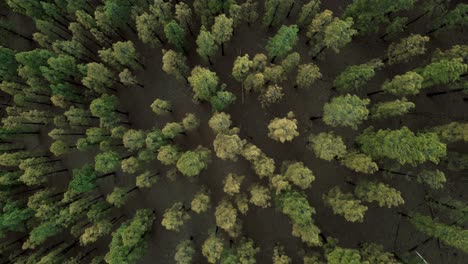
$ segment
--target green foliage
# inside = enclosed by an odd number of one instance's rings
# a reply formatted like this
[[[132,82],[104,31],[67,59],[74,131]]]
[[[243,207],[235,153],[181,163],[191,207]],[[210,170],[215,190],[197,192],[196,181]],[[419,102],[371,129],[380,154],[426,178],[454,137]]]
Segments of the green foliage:
[[[194,92],[194,99],[199,100],[206,101],[210,101],[211,97],[215,94],[219,83],[219,79],[215,72],[210,71],[209,69],[197,66],[192,70],[190,78],[188,76],[188,80]]]
[[[98,172],[104,173],[108,173],[115,172],[120,166],[120,157],[118,153],[114,151],[108,151],[97,154],[95,158],[95,170]]]
[[[369,262],[369,264],[373,263],[390,264],[398,264],[400,263],[395,257],[392,253],[385,252],[383,248],[383,246],[377,244],[371,243],[364,243],[362,246],[361,253],[362,259]]]
[[[333,127],[342,126],[346,126],[350,127],[355,130],[356,130],[361,123],[368,118],[369,110],[365,107],[370,103],[370,99],[362,99],[355,95],[347,94],[343,96],[334,97],[330,103],[326,103],[323,108],[323,119],[324,123]]]
[[[265,13],[263,19],[263,25],[266,27],[277,26],[281,25],[281,24],[288,14],[290,10],[294,4],[294,0],[266,0],[264,5],[265,11]]]
[[[419,231],[424,233],[427,235],[432,236],[438,239],[443,243],[449,246],[454,247],[464,252],[468,252],[468,230],[462,228],[457,226],[451,225],[446,225],[435,220],[428,216],[421,215],[416,213],[410,217],[410,221]]]
[[[346,155],[347,152],[346,147],[341,137],[336,135],[332,132],[323,132],[316,135],[311,134],[308,138],[308,147],[314,151],[315,155],[319,158],[329,161],[337,158],[339,159]]]
[[[190,215],[186,212],[181,202],[176,202],[169,208],[164,211],[163,218],[161,224],[163,226],[168,230],[172,230],[177,232],[180,231],[180,227],[184,225],[184,223],[190,219]]]
[[[157,98],[158,99],[154,100],[150,107],[151,107],[152,111],[158,115],[160,115],[162,116],[170,114],[172,111],[172,103],[169,101]]]
[[[192,241],[190,240],[182,240],[176,247],[176,252],[174,256],[174,260],[175,260],[177,264],[188,264],[192,263],[192,261],[196,252]]]
[[[274,37],[270,38],[266,46],[266,48],[269,57],[273,60],[277,57],[282,57],[286,55],[293,49],[296,44],[298,40],[297,34],[299,30],[295,24],[290,26],[282,26],[275,35]]]
[[[270,198],[271,200],[270,190],[267,188],[258,184],[255,184],[251,186],[250,191],[251,196],[249,202],[257,206],[264,208],[266,208],[270,206]]]
[[[108,263],[135,263],[141,259],[144,256],[147,246],[145,239],[150,231],[155,219],[153,212],[147,209],[141,209],[136,211],[135,215],[131,220],[124,223],[114,232],[112,234],[112,240],[109,246],[109,250],[105,257],[105,261]]]
[[[232,75],[237,81],[242,82],[245,80],[249,73],[253,65],[253,62],[249,59],[249,55],[245,54],[244,56],[238,56],[234,62],[233,64]]]
[[[209,193],[204,190],[201,190],[196,194],[191,202],[191,210],[198,214],[202,213],[206,211],[211,207],[210,203],[211,199],[210,198]]]
[[[387,51],[387,58],[389,65],[398,63],[407,62],[413,57],[420,55],[423,55],[426,51],[425,44],[429,41],[429,37],[417,34],[415,35],[410,35],[409,37],[401,39],[399,42],[395,42],[391,43]]]
[[[321,0],[311,0],[307,3],[306,3],[302,6],[298,15],[297,21],[297,25],[302,28],[303,27],[310,24],[312,20],[317,14],[320,8]]]
[[[186,44],[185,35],[185,29],[174,20],[172,20],[172,21],[166,24],[164,28],[165,35],[168,40],[168,42],[172,44],[180,51],[184,51],[185,49]]]
[[[189,67],[187,64],[187,58],[182,54],[178,52],[171,50],[163,50],[163,54],[162,63],[163,61],[162,69],[168,74],[172,75],[178,79],[181,80],[186,80],[187,82],[187,76],[189,72]]]
[[[336,186],[327,193],[322,196],[324,203],[328,206],[332,208],[334,214],[342,215],[347,221],[354,222],[363,222],[364,218],[364,215],[368,208],[367,206],[361,205],[361,201],[354,197],[353,193],[343,193],[340,188],[341,187]]]
[[[308,189],[311,185],[311,183],[315,180],[315,176],[314,176],[312,171],[308,168],[301,162],[295,162],[288,165],[284,173],[284,176],[294,184],[300,188],[303,189]]]
[[[211,58],[215,55],[218,49],[215,38],[212,33],[206,30],[206,29],[203,25],[200,30],[200,32],[196,40],[197,48],[197,53],[204,59],[210,62],[211,62]]]
[[[354,151],[350,151],[340,160],[341,164],[349,169],[350,169],[357,172],[369,174],[373,174],[374,172],[378,171],[378,165],[374,162],[372,160],[369,156],[365,155],[365,154]]]
[[[79,194],[89,192],[93,190],[97,187],[95,181],[97,178],[97,174],[95,170],[93,165],[88,163],[88,164],[83,165],[80,169],[73,169],[73,178],[69,183],[68,189],[72,191],[74,193]]]
[[[399,191],[381,182],[369,181],[361,181],[355,189],[355,195],[360,199],[367,202],[377,202],[381,208],[382,207],[385,206],[389,208],[393,206],[398,206],[404,203],[404,201]]]
[[[237,155],[239,155],[243,149],[244,145],[246,144],[246,140],[243,140],[236,134],[231,135],[220,133],[219,132],[213,142],[213,146],[217,157],[223,160],[228,160],[237,161]]]
[[[430,131],[436,133],[442,142],[447,143],[452,143],[461,141],[462,142],[468,142],[468,123],[452,122],[444,125],[436,126],[430,129]]]
[[[187,151],[181,155],[176,164],[177,169],[184,175],[189,177],[193,177],[199,175],[201,171],[207,167],[211,160],[211,151],[208,149],[200,146],[192,151]]]
[[[459,80],[461,75],[468,72],[468,64],[465,64],[461,58],[458,58],[450,60],[441,60],[437,62],[434,62],[426,66],[423,70],[421,75],[424,79],[423,87],[428,87],[436,85],[444,85]]]
[[[366,261],[362,261],[361,256],[358,250],[342,248],[341,247],[337,247],[325,255],[328,263],[331,264],[370,264],[370,262]]]
[[[377,33],[382,25],[388,25],[390,22],[390,14],[400,11],[412,9],[415,2],[414,0],[400,0],[396,1],[388,0],[357,0],[346,6],[344,17],[352,17],[356,23],[355,28],[358,29],[360,34]]]
[[[415,104],[411,102],[408,102],[406,98],[404,98],[401,100],[397,99],[397,100],[385,102],[381,102],[376,104],[372,106],[371,111],[371,117],[374,119],[382,119],[392,117],[405,115],[406,114],[415,108]]]
[[[210,101],[213,111],[217,112],[222,111],[231,105],[236,101],[236,97],[233,92],[225,91],[217,91],[215,95],[211,97]]]
[[[430,188],[435,189],[439,189],[443,188],[445,183],[447,180],[444,173],[442,171],[438,170],[431,170],[433,171],[427,170],[423,170],[417,175],[417,179],[416,179],[419,183],[423,183],[429,186]]]
[[[348,67],[342,72],[338,75],[334,81],[334,86],[341,92],[348,92],[359,91],[363,89],[367,83],[375,74],[375,68],[381,65],[381,63],[365,63],[367,64],[353,65]]]
[[[216,17],[214,23],[212,27],[212,33],[215,40],[218,44],[222,44],[228,42],[231,38],[233,34],[233,20],[232,18],[228,18],[225,14],[221,14]]]
[[[177,146],[169,144],[164,146],[160,147],[158,151],[157,158],[162,164],[167,165],[171,165],[176,163],[180,157],[180,155],[181,155]]]
[[[222,239],[218,237],[214,234],[211,234],[204,242],[202,246],[202,253],[206,258],[209,263],[216,263],[221,257],[222,251],[223,253],[224,244]]]
[[[132,152],[139,150],[143,148],[145,144],[146,134],[144,131],[140,130],[129,129],[124,133],[123,138],[123,143],[125,148]]]
[[[209,127],[215,132],[215,134],[227,132],[232,124],[230,115],[223,112],[215,112],[212,116],[208,122]]]
[[[402,165],[407,164],[414,166],[429,161],[438,164],[441,158],[446,157],[446,145],[440,142],[436,134],[432,133],[420,133],[416,135],[409,129],[407,127],[403,127],[399,130],[381,129],[376,132],[374,131],[373,126],[363,131],[363,133],[356,138],[356,142],[360,145],[361,150],[372,158],[379,160],[386,158],[396,160]]]
[[[391,81],[387,81],[383,84],[382,89],[386,92],[398,96],[417,95],[422,87],[423,82],[424,78],[419,74],[413,71],[409,71],[402,75],[396,75]]]
[[[298,128],[297,123],[298,123],[296,119],[294,119],[294,114],[291,112],[289,112],[286,118],[276,118],[270,121],[268,128],[269,131],[268,136],[272,139],[283,143],[286,141],[292,141],[295,137],[300,136],[296,129]]]
[[[321,78],[322,74],[320,73],[320,69],[315,65],[316,64],[311,63],[307,64],[299,65],[298,71],[296,79],[296,83],[297,87],[301,89],[305,89],[312,88],[312,86],[315,82],[317,80]]]
[[[339,53],[340,49],[345,46],[352,41],[352,37],[357,34],[356,30],[352,28],[353,24],[353,18],[346,18],[344,21],[338,18],[334,18],[332,22],[325,28],[323,43],[327,48],[333,49],[335,53]]]

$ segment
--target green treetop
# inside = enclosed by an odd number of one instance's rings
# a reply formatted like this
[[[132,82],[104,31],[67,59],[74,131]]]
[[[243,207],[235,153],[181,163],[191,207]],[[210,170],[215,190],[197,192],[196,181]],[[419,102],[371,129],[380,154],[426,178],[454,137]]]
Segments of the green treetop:
[[[267,0],[264,5],[265,11],[265,13],[263,19],[263,24],[265,27],[278,26],[284,21],[289,14],[291,10],[294,5],[294,1],[292,0]]]
[[[354,151],[349,151],[351,152],[346,153],[344,157],[340,160],[340,163],[347,168],[357,172],[369,174],[372,174],[378,170],[378,166],[370,157],[365,154]]]
[[[174,20],[172,20],[172,21],[166,24],[164,28],[164,31],[169,43],[173,44],[176,48],[177,50],[186,52],[185,51],[186,41],[185,36],[186,34],[185,29]]]
[[[424,78],[419,74],[413,71],[409,71],[401,75],[395,75],[391,81],[387,81],[383,84],[382,89],[386,92],[398,96],[417,95],[422,87],[423,82]]]
[[[357,34],[356,30],[352,28],[353,24],[353,19],[349,18],[342,20],[338,18],[334,18],[332,22],[325,28],[323,43],[327,48],[333,49],[335,53],[339,53],[340,49],[345,46],[352,41],[352,37]]]
[[[242,82],[245,80],[249,73],[252,67],[253,63],[249,58],[249,54],[245,54],[244,56],[238,56],[234,62],[233,64],[232,75],[237,81]]]
[[[197,176],[202,170],[206,168],[211,160],[211,151],[206,148],[200,146],[194,150],[183,153],[180,157],[176,164],[177,169],[184,175],[190,177]]]
[[[160,147],[158,151],[157,158],[162,164],[167,165],[171,165],[176,163],[180,157],[181,154],[177,146],[169,144],[164,146]]]
[[[301,162],[295,162],[288,165],[284,173],[284,176],[290,181],[297,186],[302,189],[306,189],[310,187],[312,182],[315,180],[315,176],[314,176],[312,171],[308,168]]]
[[[352,249],[348,249],[339,247],[335,247],[334,249],[326,254],[327,263],[332,264],[372,264],[367,261],[363,261],[361,255],[360,255],[358,250]]]
[[[171,50],[164,50],[163,48],[163,56],[162,60],[163,64],[162,69],[168,74],[172,75],[176,78],[180,80],[184,80],[188,82],[187,78],[189,71],[189,67],[187,64],[187,58],[181,53]]]
[[[153,112],[159,115],[163,116],[172,113],[172,103],[169,101],[157,98],[153,102],[150,106]]]
[[[360,34],[367,34],[379,32],[381,25],[386,25],[390,23],[390,17],[392,13],[404,10],[408,10],[412,9],[415,2],[415,0],[401,0],[397,1],[385,0],[357,0],[348,5],[347,6],[344,13],[344,17],[352,17],[356,22],[355,28],[358,29]]]
[[[397,99],[397,100],[385,102],[380,102],[372,106],[371,111],[371,117],[374,119],[382,119],[392,117],[405,115],[413,109],[415,108],[415,104],[411,102],[408,102],[406,98],[404,98],[401,100]]]
[[[463,59],[459,58],[449,60],[441,60],[437,62],[434,62],[426,66],[423,70],[421,75],[424,78],[423,87],[428,87],[436,85],[445,85],[459,80],[463,74],[468,73],[468,64],[463,63]]]
[[[334,81],[334,86],[341,92],[349,92],[358,91],[364,88],[367,83],[375,74],[375,69],[383,64],[379,61],[377,62],[368,63],[357,65],[353,65],[348,67],[342,72],[338,75]]]
[[[221,257],[222,251],[223,253],[224,244],[222,239],[218,237],[214,234],[211,234],[204,242],[202,246],[202,253],[206,258],[209,263],[216,263]]]
[[[196,40],[197,48],[197,52],[202,58],[206,60],[211,64],[212,64],[212,59],[216,53],[218,49],[215,38],[212,33],[206,30],[206,29],[203,25],[200,30],[200,32]]]
[[[95,160],[95,169],[97,172],[108,173],[115,172],[120,166],[120,161],[121,161],[120,157],[118,153],[114,151],[106,151],[108,152],[103,152],[96,155]]]
[[[435,220],[430,217],[419,214],[413,214],[410,218],[410,222],[421,232],[431,236],[435,237],[445,244],[456,248],[464,252],[468,252],[468,230],[454,225],[447,225],[439,222]]]
[[[410,35],[409,37],[401,39],[399,42],[393,42],[389,47],[387,51],[387,58],[382,61],[387,62],[391,65],[398,63],[407,62],[413,57],[420,55],[423,55],[426,51],[425,44],[429,41],[429,37],[417,34],[415,35]]]
[[[286,118],[276,118],[270,121],[268,128],[269,131],[268,136],[274,140],[279,141],[283,143],[286,141],[291,141],[300,134],[297,131],[298,126],[297,125],[297,121],[294,117],[293,112],[289,112]]]
[[[310,0],[310,1],[304,4],[301,8],[298,15],[297,21],[297,25],[301,28],[302,28],[310,24],[312,20],[317,14],[319,11],[321,3],[321,0]]]
[[[270,189],[259,184],[255,184],[250,187],[250,198],[249,202],[257,206],[264,208],[266,208],[270,206],[270,202],[271,198]]]
[[[215,17],[215,21],[212,27],[212,34],[216,43],[220,45],[221,45],[222,51],[222,52],[223,57],[225,53],[224,48],[224,44],[230,40],[233,34],[233,20],[232,18],[228,18],[225,14],[222,14]]]
[[[211,200],[210,195],[209,197],[209,192],[204,189],[203,189],[196,194],[191,202],[191,210],[198,214],[202,213],[208,210],[211,206],[210,202]]]
[[[125,148],[132,152],[142,149],[145,145],[146,133],[145,131],[139,130],[129,129],[124,133],[123,138],[123,143]]]
[[[213,146],[217,157],[223,160],[229,160],[236,161],[238,155],[242,152],[243,148],[246,143],[246,140],[242,140],[237,134],[228,135],[228,134],[219,133],[216,137],[213,142]]]
[[[377,160],[385,158],[396,160],[403,165],[408,163],[413,166],[420,164],[426,161],[430,161],[437,164],[440,160],[442,158],[446,156],[446,145],[440,142],[436,134],[430,133],[420,133],[416,135],[409,129],[406,126],[398,130],[391,130],[389,129],[374,131],[373,127],[370,127],[357,137],[356,141],[360,146],[361,150],[366,154]]]
[[[354,191],[356,196],[360,199],[367,202],[377,202],[380,207],[386,207],[390,208],[394,206],[398,206],[404,203],[404,201],[399,191],[381,182],[371,181],[361,181],[357,186]]]
[[[312,88],[312,86],[315,82],[316,80],[320,79],[322,76],[319,67],[312,63],[310,63],[308,64],[299,65],[298,71],[296,79],[296,86],[301,89],[305,89]]]
[[[196,252],[193,242],[190,240],[184,240],[177,244],[175,253],[174,258],[177,264],[188,264],[192,263],[194,256]]]
[[[323,195],[324,202],[327,206],[331,207],[335,215],[336,214],[343,215],[346,220],[352,222],[363,222],[364,218],[364,215],[368,208],[367,206],[361,205],[361,201],[354,197],[353,193],[343,193],[340,188],[337,186],[333,188],[327,193]]]
[[[335,97],[330,102],[325,104],[323,110],[323,120],[326,124],[334,127],[341,126],[348,126],[355,130],[363,121],[367,119],[369,112],[369,110],[365,107],[370,103],[370,99],[362,99],[355,95],[345,94],[347,95]]]
[[[440,139],[442,141],[446,143],[452,143],[461,141],[462,142],[468,142],[468,123],[452,122],[444,125],[436,126],[430,129],[430,131],[436,133]]]
[[[223,133],[227,132],[232,124],[230,115],[223,112],[215,112],[208,122],[209,127],[217,134],[219,133]]]
[[[197,66],[192,70],[190,78],[188,76],[188,80],[195,94],[194,97],[195,99],[205,101],[209,101],[211,97],[215,94],[217,87],[218,87],[219,79],[215,72],[210,71],[209,69]]]
[[[190,219],[190,215],[184,210],[182,202],[176,202],[169,208],[164,211],[163,218],[161,224],[168,230],[173,230],[177,232],[180,231],[180,227],[184,225],[184,223]]]
[[[311,134],[308,139],[308,147],[314,151],[315,155],[319,158],[329,161],[337,158],[340,159],[347,153],[346,146],[343,141],[341,137],[336,135],[332,132],[323,132],[316,135]]]
[[[273,63],[276,57],[282,57],[286,55],[293,49],[296,44],[298,40],[298,36],[297,34],[299,30],[295,24],[290,26],[282,26],[274,36],[270,38],[266,46],[266,49],[270,58]]]

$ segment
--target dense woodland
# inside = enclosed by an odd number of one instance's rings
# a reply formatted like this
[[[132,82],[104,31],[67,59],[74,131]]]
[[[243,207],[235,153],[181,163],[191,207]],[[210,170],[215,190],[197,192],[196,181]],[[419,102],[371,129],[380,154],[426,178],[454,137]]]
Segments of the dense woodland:
[[[468,255],[468,184],[468,4],[456,0],[356,0],[352,1],[286,0],[1,0],[0,7],[0,237],[0,263],[54,264],[209,263],[236,264],[272,263],[337,264],[448,264],[467,263]]]

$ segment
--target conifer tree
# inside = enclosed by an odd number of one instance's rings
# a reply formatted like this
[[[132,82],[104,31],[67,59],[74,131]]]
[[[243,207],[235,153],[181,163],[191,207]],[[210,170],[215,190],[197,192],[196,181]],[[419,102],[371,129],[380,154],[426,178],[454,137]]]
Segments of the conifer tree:
[[[406,98],[404,98],[401,100],[397,99],[397,100],[385,102],[381,102],[374,105],[372,107],[370,111],[371,113],[371,118],[376,119],[382,119],[391,117],[400,116],[404,115],[411,111],[414,107],[415,109],[415,104],[411,102],[408,102]]]
[[[362,222],[364,218],[364,215],[368,208],[367,206],[361,205],[361,201],[354,197],[353,193],[343,193],[340,188],[341,187],[336,186],[327,193],[322,196],[324,202],[327,206],[331,207],[335,215],[336,214],[343,215],[346,220],[352,222]]]
[[[297,121],[294,117],[294,112],[289,112],[286,118],[276,118],[270,121],[270,123],[268,126],[269,132],[268,136],[274,140],[279,141],[283,143],[286,141],[291,141],[300,134],[297,131]]]
[[[163,48],[163,59],[162,57],[163,64],[162,69],[168,74],[172,75],[177,78],[176,79],[188,81],[187,77],[189,72],[189,67],[187,64],[187,59],[183,54],[176,52],[172,50],[164,50]]]
[[[389,208],[393,206],[398,206],[404,203],[404,201],[399,191],[381,182],[371,181],[361,181],[356,187],[354,192],[357,197],[362,200],[368,202],[377,202],[381,208],[382,207],[385,206]]]
[[[314,64],[311,63],[307,64],[299,65],[298,71],[296,79],[296,83],[295,87],[302,89],[310,89],[315,82],[315,81],[319,79],[323,76],[322,75],[319,68]]]
[[[185,35],[186,34],[185,29],[174,20],[172,20],[172,21],[166,24],[164,28],[165,35],[169,43],[173,44],[176,48],[177,50],[182,51],[186,54],[185,48],[186,44]]]
[[[203,59],[207,61],[212,65],[212,59],[216,53],[218,49],[218,47],[215,42],[216,42],[215,38],[212,33],[206,30],[206,29],[203,25],[198,36],[196,40],[197,48],[197,52]]]
[[[277,57],[282,57],[289,53],[293,49],[296,44],[298,40],[297,32],[299,31],[296,25],[290,26],[282,26],[275,35],[274,37],[270,38],[266,46],[267,51],[272,63],[274,62]]]
[[[233,19],[231,18],[226,17],[226,15],[222,14],[216,17],[215,16],[215,21],[212,27],[212,34],[214,38],[216,43],[221,46],[222,53],[223,57],[225,55],[225,51],[224,44],[230,40],[233,34]]]
[[[308,189],[311,185],[311,183],[315,180],[315,176],[314,176],[312,171],[308,168],[301,162],[295,162],[288,165],[284,173],[284,175],[288,180],[301,189]]]
[[[215,93],[218,87],[219,79],[215,72],[210,71],[209,69],[197,66],[192,70],[190,78],[188,76],[188,80],[195,94],[193,99],[205,101],[209,101],[210,99]]]
[[[164,211],[163,218],[161,224],[168,230],[173,230],[177,232],[180,231],[180,227],[184,225],[184,223],[190,219],[190,215],[186,212],[181,202],[176,202],[169,208]]]
[[[425,44],[429,41],[429,37],[417,34],[415,35],[410,35],[409,37],[401,39],[399,42],[393,42],[389,47],[387,51],[387,57],[382,61],[385,63],[389,63],[390,65],[409,61],[411,58],[419,55],[423,55],[426,51]]]
[[[184,175],[189,177],[193,177],[198,175],[202,170],[206,168],[211,160],[211,151],[206,148],[200,146],[193,151],[187,151],[181,155],[176,164],[177,169]]]
[[[319,158],[329,161],[336,159],[340,159],[347,154],[346,146],[343,141],[341,137],[336,135],[332,132],[323,132],[316,135],[312,134],[308,137],[308,147],[314,151],[315,155]]]
[[[383,65],[380,61],[374,61],[368,63],[357,65],[353,65],[348,67],[342,72],[338,75],[334,81],[334,86],[341,92],[349,92],[358,91],[364,88],[366,84],[375,74],[375,69]]]
[[[209,236],[204,242],[202,246],[202,253],[206,258],[209,263],[216,263],[221,257],[222,251],[223,253],[224,244],[222,239],[218,237],[214,234],[210,234]]]
[[[342,126],[346,126],[350,127],[355,130],[356,130],[361,123],[367,119],[369,112],[366,106],[370,103],[370,99],[362,99],[354,95],[347,94],[343,96],[334,97],[330,102],[325,104],[323,108],[323,119],[324,123],[333,127]]]
[[[174,256],[174,260],[175,260],[177,264],[188,264],[192,263],[196,251],[193,244],[193,241],[189,240],[184,240],[177,244],[176,248],[176,252]]]

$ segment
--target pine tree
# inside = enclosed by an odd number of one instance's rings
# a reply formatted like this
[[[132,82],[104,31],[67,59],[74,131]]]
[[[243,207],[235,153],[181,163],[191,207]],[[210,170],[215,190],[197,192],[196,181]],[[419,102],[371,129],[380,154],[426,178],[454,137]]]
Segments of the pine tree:
[[[283,1],[279,0],[266,0],[264,6],[265,10],[265,14],[263,18],[263,24],[264,26],[269,28],[272,26],[279,26],[288,15],[292,8],[294,4],[294,1],[288,0]]]
[[[310,63],[308,64],[299,65],[298,71],[296,79],[296,83],[295,87],[302,89],[311,89],[316,80],[320,79],[322,76],[319,67],[312,63]]]
[[[361,123],[367,119],[369,112],[366,106],[370,103],[370,99],[362,99],[354,95],[347,94],[343,96],[334,97],[330,102],[325,104],[323,108],[323,119],[324,123],[333,127],[342,126],[346,126],[350,127],[355,130],[356,130]]]
[[[269,131],[268,136],[272,139],[283,143],[286,141],[291,141],[300,134],[297,131],[298,126],[297,125],[297,121],[294,117],[293,112],[289,112],[286,118],[276,118],[270,121],[268,128]]]
[[[211,160],[211,151],[203,147],[199,146],[199,147],[192,151],[188,151],[182,154],[178,160],[176,164],[177,169],[184,175],[189,177],[193,177],[198,175],[202,170],[206,168]]]
[[[217,157],[223,160],[229,160],[236,161],[238,156],[241,152],[243,148],[246,143],[246,140],[242,140],[237,134],[232,134],[232,135],[220,133],[219,132],[213,142],[213,146]]]
[[[361,205],[361,201],[354,197],[353,193],[343,193],[340,188],[341,187],[336,186],[327,193],[322,196],[324,202],[327,206],[331,207],[335,215],[336,214],[343,215],[346,220],[352,222],[363,222],[364,218],[364,215],[368,208],[367,206]]]
[[[270,198],[271,200],[270,190],[267,188],[258,184],[255,184],[250,187],[250,197],[249,202],[253,204],[262,208],[266,208],[270,206]]]
[[[166,24],[164,28],[165,35],[168,40],[169,43],[173,44],[176,48],[177,50],[182,51],[186,53],[185,49],[186,43],[185,37],[186,33],[184,28],[178,24],[175,20],[172,20],[172,21]]]
[[[272,63],[274,62],[277,57],[282,57],[289,53],[293,49],[296,44],[298,40],[297,34],[299,30],[295,24],[290,26],[282,26],[275,35],[274,37],[270,38],[266,46],[267,51]]]
[[[382,119],[392,117],[405,115],[413,109],[415,108],[415,104],[411,102],[408,102],[406,98],[404,98],[401,100],[397,99],[397,100],[385,102],[381,102],[374,105],[372,107],[370,111],[371,113],[371,118],[376,119]]]
[[[371,181],[361,181],[356,187],[354,192],[357,197],[362,200],[368,202],[374,202],[374,201],[378,203],[380,207],[386,206],[386,207],[390,208],[393,206],[398,206],[404,203],[404,201],[399,191],[381,182]]]
[[[209,263],[216,263],[221,257],[222,251],[223,253],[224,244],[222,239],[218,237],[214,234],[210,234],[209,236],[204,242],[202,246],[202,253],[206,258]]]
[[[398,161],[401,165],[408,164],[415,166],[426,161],[430,161],[436,164],[439,163],[440,159],[446,156],[446,145],[440,142],[436,134],[430,133],[420,133],[416,135],[409,129],[406,127],[396,130],[385,129],[385,130],[374,131],[373,126],[363,131],[363,133],[356,138],[356,142],[360,145],[361,150],[372,158],[379,160],[386,158]]]
[[[203,59],[207,61],[212,65],[212,59],[216,53],[218,49],[218,47],[215,42],[216,42],[215,38],[212,33],[206,30],[206,29],[203,25],[198,36],[196,40],[197,48],[197,52]]]
[[[340,161],[341,164],[349,169],[350,169],[357,172],[369,174],[373,174],[375,172],[379,169],[377,164],[368,156],[362,153],[361,153],[354,151],[349,151]]]
[[[310,188],[311,184],[315,179],[315,176],[314,176],[312,171],[308,168],[301,162],[294,162],[290,164],[289,164],[283,174],[288,180],[301,189],[306,189]]]
[[[176,52],[172,50],[164,50],[163,48],[163,59],[162,57],[163,64],[162,69],[168,74],[173,75],[177,79],[181,80],[185,80],[188,84],[188,80],[187,78],[189,71],[189,67],[187,64],[187,59],[183,54]]]
[[[216,17],[215,16],[215,21],[212,28],[212,34],[214,38],[216,43],[221,46],[222,53],[223,57],[225,55],[225,51],[224,44],[230,40],[233,34],[233,19],[231,18],[226,17],[226,15],[222,14]]]
[[[316,135],[311,134],[308,138],[308,147],[314,151],[315,155],[319,158],[329,161],[336,159],[340,159],[347,154],[347,148],[343,141],[343,140],[340,136],[336,135],[332,132],[323,132]]]
[[[192,241],[190,240],[184,240],[177,244],[176,248],[176,252],[174,256],[174,260],[175,260],[177,264],[188,264],[192,263],[194,256],[196,252]]]
[[[358,91],[362,90],[370,79],[374,77],[375,73],[375,69],[383,65],[380,61],[374,61],[368,63],[357,65],[353,65],[348,67],[342,72],[338,75],[334,81],[334,85],[338,90],[340,92],[351,92]]]
[[[205,101],[210,101],[210,98],[213,96],[217,89],[219,81],[219,79],[215,72],[210,71],[209,69],[197,66],[192,70],[190,78],[188,76],[188,80],[195,94],[193,99]]]
[[[402,96],[413,95],[417,95],[422,87],[424,77],[417,73],[412,71],[410,71],[403,74],[394,76],[391,81],[387,81],[382,85],[382,90],[393,95]]]
[[[393,42],[389,47],[387,51],[387,57],[382,61],[385,63],[389,63],[390,65],[398,63],[407,62],[413,57],[420,55],[423,55],[426,51],[425,44],[429,41],[429,37],[417,34],[415,35],[410,35],[409,37],[401,39],[399,42]]]
[[[168,230],[173,230],[177,232],[180,231],[180,227],[184,225],[184,223],[190,219],[190,215],[186,212],[181,202],[176,202],[169,208],[164,211],[163,218],[161,224]]]

